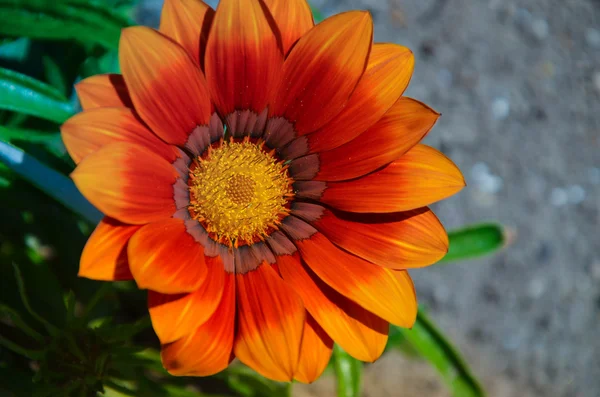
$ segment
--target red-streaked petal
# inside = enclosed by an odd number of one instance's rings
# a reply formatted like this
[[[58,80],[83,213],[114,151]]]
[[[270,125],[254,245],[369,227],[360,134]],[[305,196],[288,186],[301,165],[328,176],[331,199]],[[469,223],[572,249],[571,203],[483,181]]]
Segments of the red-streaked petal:
[[[137,26],[124,29],[121,35],[119,57],[123,75],[136,110],[141,117],[156,134],[168,143],[182,146],[186,142],[189,135],[196,126],[209,124],[211,112],[210,96],[203,76],[199,68],[182,47],[165,36],[150,28]]]
[[[461,172],[452,161],[440,152],[428,146],[419,144],[410,150],[399,159],[380,170],[356,180],[345,182],[334,182],[328,183],[319,200],[344,211],[357,212],[383,213],[405,211],[425,206],[448,197],[458,192],[466,185]]]
[[[235,279],[233,274],[226,274],[221,302],[211,317],[194,332],[175,342],[163,346],[161,354],[163,365],[172,375],[183,376],[207,376],[215,374],[227,368],[230,360],[234,338],[234,327],[236,310],[235,293]]]
[[[287,54],[290,49],[297,40],[314,26],[313,15],[310,7],[306,0],[264,0],[277,25],[281,36],[284,54]]]
[[[284,63],[281,81],[270,110],[270,116],[282,116],[293,123],[297,134],[302,135],[312,132],[325,124],[341,111],[351,95],[364,71],[372,42],[372,21],[369,13],[354,11],[332,16],[316,26],[301,37],[291,51]]]
[[[208,84],[215,105],[221,115],[225,116],[236,110],[249,109],[260,114],[270,101],[274,87],[279,81],[283,59],[282,51],[268,19],[271,16],[266,14],[260,1],[254,0],[220,0],[207,43],[205,65]]]
[[[79,271],[78,275],[89,279],[113,281],[122,280],[130,280],[133,278],[130,271],[127,256],[127,245],[130,238],[141,226],[125,224],[106,216],[98,225],[88,240],[81,255]]]
[[[405,278],[395,277],[394,271],[376,265],[339,249],[320,233],[316,233],[308,239],[295,242],[303,259],[319,278],[346,297],[368,310],[393,324],[408,328],[412,326],[416,318],[417,304],[414,294],[414,289],[407,274]]]
[[[237,333],[234,348],[235,355],[245,364],[264,376],[277,381],[291,381],[296,373],[298,362],[305,318],[305,309],[299,296],[284,282],[270,265],[264,263],[256,269],[245,274],[236,274],[236,285],[238,310],[237,315]]]
[[[168,295],[149,290],[148,299],[148,305],[153,327],[162,344],[172,342],[184,336],[192,333],[214,313],[221,300],[224,286],[225,273],[221,259],[217,257],[205,257],[207,268],[207,275],[202,284],[196,291],[186,294]]]
[[[75,163],[79,163],[86,156],[111,143],[120,142],[130,142],[146,147],[151,151],[160,155],[170,162],[174,161],[177,157],[177,150],[163,141],[146,128],[131,110],[126,108],[97,108],[74,115],[61,126],[61,135],[67,149]]]
[[[103,147],[82,160],[71,175],[77,187],[87,199],[103,213],[120,221],[135,224],[143,224],[170,217],[175,211],[174,191],[173,186],[178,176],[177,170],[163,158],[143,147],[132,143],[114,143]]]
[[[183,220],[175,218],[170,218],[165,220],[146,225],[136,232],[129,242],[128,251],[131,272],[137,284],[140,289],[149,289],[166,294],[173,294],[196,291],[202,284],[207,274],[207,268],[204,257],[204,247],[192,237],[187,231]]]
[[[159,31],[177,42],[188,52],[192,59],[200,65],[202,65],[208,35],[214,14],[214,10],[201,0],[165,0],[162,10]]]
[[[367,68],[346,106],[335,118],[317,131],[307,136],[309,153],[319,152],[337,147],[351,140],[372,126],[392,107],[408,86],[414,67],[414,57],[410,49],[394,44],[375,43],[372,48]]]
[[[281,273],[285,280],[292,285],[294,289],[301,297],[308,311],[333,340],[352,356],[362,361],[373,362],[383,353],[386,344],[389,327],[388,322],[361,307],[343,296],[322,281],[307,267],[301,263],[297,254],[277,256],[277,262]]]
[[[309,313],[307,314],[305,322],[298,368],[295,376],[295,380],[305,383],[311,383],[318,379],[327,366],[331,356],[333,345],[333,341]]]
[[[440,115],[424,104],[409,98],[402,97],[394,105],[375,125],[351,141],[332,150],[326,151],[318,154],[320,164],[318,174],[313,178],[316,180],[335,181],[353,179],[371,172],[398,159],[421,140],[433,126]]]
[[[116,74],[103,74],[89,77],[76,84],[75,89],[83,109],[88,110],[100,107],[121,107],[134,108],[122,75]]]
[[[440,260],[448,251],[448,237],[443,226],[433,212],[426,207],[411,211],[388,214],[360,214],[329,210],[317,205],[308,203],[294,203],[292,207],[292,214],[304,219],[321,232],[332,242],[338,246],[356,255],[376,264],[393,269],[402,269],[428,266]]]

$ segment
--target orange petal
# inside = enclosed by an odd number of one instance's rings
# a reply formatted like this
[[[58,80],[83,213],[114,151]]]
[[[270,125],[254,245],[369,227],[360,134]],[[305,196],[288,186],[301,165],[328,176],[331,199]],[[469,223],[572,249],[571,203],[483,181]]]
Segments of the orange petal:
[[[314,178],[316,180],[335,181],[352,179],[364,175],[396,160],[419,142],[433,126],[440,115],[424,104],[409,98],[403,97],[372,127],[351,141],[332,150],[326,151],[318,154],[320,165],[318,173]]]
[[[211,103],[205,80],[199,68],[183,48],[165,36],[150,28],[137,26],[122,30],[119,52],[120,63],[124,78],[137,112],[153,131],[166,142],[176,145],[183,145],[195,127],[208,124],[211,112]]]
[[[138,226],[125,224],[106,216],[98,225],[88,240],[81,255],[79,271],[78,275],[89,279],[113,281],[122,280],[130,280],[133,278],[130,271],[127,256],[127,245],[130,238],[141,226]]]
[[[379,266],[347,253],[336,247],[324,236],[320,233],[316,233],[308,239],[295,242],[303,259],[319,278],[343,295],[355,302],[367,310],[396,325],[408,328],[412,326],[416,318],[417,304],[408,274],[402,279],[395,276],[393,271]]]
[[[131,110],[126,108],[97,108],[74,115],[61,126],[61,135],[68,151],[75,163],[79,163],[83,158],[108,144],[118,142],[129,142],[143,146],[160,155],[170,162],[175,161],[177,154],[175,148],[160,139],[144,126]]]
[[[307,314],[303,333],[301,351],[298,365],[298,369],[295,376],[295,380],[305,383],[312,383],[321,376],[327,366],[331,356],[333,345],[333,341],[319,325],[311,315]]]
[[[372,42],[373,22],[368,12],[353,11],[332,16],[316,26],[299,39],[284,62],[282,78],[270,111],[270,116],[282,116],[294,124],[297,134],[302,135],[312,132],[325,124],[341,111],[351,95],[364,71]]]
[[[264,0],[278,27],[281,36],[284,54],[287,54],[290,49],[298,39],[314,26],[313,15],[310,7],[306,0]]]
[[[134,108],[122,75],[116,74],[103,74],[89,77],[76,84],[75,89],[79,98],[82,108],[86,110],[102,107],[121,107]]]
[[[206,48],[206,75],[211,94],[216,107],[224,117],[236,110],[249,109],[258,113],[263,111],[271,98],[274,87],[278,82],[283,58],[276,36],[271,27],[260,1],[254,0],[221,0],[218,5]]]
[[[206,43],[214,14],[214,10],[201,0],[165,0],[162,10],[159,31],[175,40],[187,51],[194,61],[201,65],[203,62]]]
[[[173,294],[196,291],[202,284],[207,274],[207,268],[204,257],[204,247],[192,237],[187,231],[183,220],[175,218],[170,218],[165,220],[145,225],[131,238],[128,248],[128,254],[131,271],[139,289],[149,289],[166,294]]]
[[[285,280],[291,284],[296,292],[300,295],[308,311],[331,338],[352,356],[362,361],[373,362],[383,353],[386,344],[389,327],[389,323],[341,295],[322,281],[307,267],[301,263],[297,254],[277,256],[277,262],[281,273]]]
[[[217,257],[205,257],[207,268],[207,275],[202,284],[196,291],[187,294],[167,295],[153,291],[149,291],[148,298],[148,305],[153,327],[162,344],[172,342],[192,332],[213,314],[221,300],[224,284],[225,273],[221,259]]]
[[[244,274],[236,274],[237,306],[238,304],[237,333],[234,348],[235,355],[244,363],[265,377],[279,381],[291,381],[296,373],[298,362],[305,318],[305,310],[300,298],[278,275],[269,264],[264,263],[256,269]]]
[[[235,296],[235,280],[233,274],[226,274],[222,298],[219,305],[211,317],[194,332],[177,341],[163,346],[161,354],[163,365],[172,375],[183,376],[207,376],[215,374],[227,368],[230,361],[234,337],[234,327],[236,307]]]
[[[353,181],[328,183],[326,188],[319,200],[344,211],[382,213],[404,211],[422,207],[451,196],[461,190],[466,184],[460,171],[453,162],[440,152],[430,147],[419,144],[414,147],[399,159],[378,171]]]
[[[414,57],[410,49],[394,44],[375,43],[372,48],[367,68],[346,106],[336,117],[317,131],[307,136],[309,153],[319,152],[337,147],[351,140],[372,126],[387,112],[403,93],[407,87],[414,69]]]
[[[402,269],[428,266],[440,260],[448,251],[448,237],[443,226],[433,212],[426,207],[411,211],[388,214],[362,214],[331,211],[315,204],[305,203],[294,203],[291,213],[304,219],[321,232],[332,242],[345,250],[376,264],[393,269]]]
[[[172,216],[175,211],[174,191],[173,186],[178,175],[174,167],[163,158],[141,146],[130,143],[118,142],[103,147],[80,162],[71,176],[78,188],[87,199],[102,212],[123,222],[135,224],[142,224],[155,221]]]

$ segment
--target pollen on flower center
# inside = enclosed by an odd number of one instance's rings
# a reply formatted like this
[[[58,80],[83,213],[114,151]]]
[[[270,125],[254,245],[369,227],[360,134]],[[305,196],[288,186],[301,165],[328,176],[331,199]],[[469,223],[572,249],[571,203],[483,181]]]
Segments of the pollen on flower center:
[[[253,143],[247,140],[242,142],[224,142],[218,147],[209,149],[205,155],[196,159],[191,168],[189,181],[190,199],[189,211],[193,218],[201,222],[212,237],[219,242],[232,246],[257,242],[267,236],[270,229],[274,229],[288,213],[286,205],[292,196],[291,180],[286,167],[270,153],[264,151],[262,143]]]
[[[255,188],[256,184],[253,178],[246,175],[237,174],[231,176],[227,182],[226,193],[229,198],[236,204],[243,205],[248,205],[251,201],[254,196]]]

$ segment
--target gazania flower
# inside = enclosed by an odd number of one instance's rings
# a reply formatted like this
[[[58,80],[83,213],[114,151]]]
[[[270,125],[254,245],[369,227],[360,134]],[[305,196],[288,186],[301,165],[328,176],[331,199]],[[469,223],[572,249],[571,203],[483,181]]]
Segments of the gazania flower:
[[[215,12],[199,0],[166,0],[159,31],[140,26],[123,30],[119,50],[122,75],[93,76],[76,86],[84,111],[66,122],[61,131],[68,151],[78,166],[71,176],[82,193],[106,215],[90,238],[81,256],[80,275],[97,280],[135,280],[140,289],[148,289],[150,318],[162,345],[163,364],[174,375],[211,375],[226,368],[234,356],[264,376],[281,381],[313,382],[326,367],[334,341],[355,358],[371,363],[380,356],[386,343],[389,323],[410,328],[415,320],[417,305],[413,284],[406,269],[427,266],[442,258],[448,247],[447,234],[427,205],[456,193],[465,185],[461,173],[452,162],[435,149],[418,144],[440,116],[424,104],[402,96],[411,76],[414,61],[411,51],[396,44],[372,44],[372,18],[364,11],[338,14],[315,26],[306,0],[221,0]]]

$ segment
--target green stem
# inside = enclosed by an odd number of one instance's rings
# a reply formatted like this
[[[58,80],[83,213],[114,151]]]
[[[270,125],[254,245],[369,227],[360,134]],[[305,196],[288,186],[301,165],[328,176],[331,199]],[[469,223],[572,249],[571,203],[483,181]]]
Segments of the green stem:
[[[81,317],[82,321],[84,321],[95,307],[104,297],[108,292],[112,290],[112,283],[103,283],[96,291],[86,306]]]
[[[285,390],[285,394],[287,397],[291,397],[292,395],[292,383],[290,383],[286,385]]]
[[[112,389],[122,394],[124,394],[130,396],[136,396],[135,392],[128,389],[124,387],[119,385],[113,381],[109,380],[106,380],[104,384],[106,388]]]
[[[51,324],[45,319],[34,311],[30,304],[29,300],[28,300],[21,272],[16,263],[12,263],[13,266],[18,288],[22,302],[29,314],[45,326],[48,332],[53,336],[58,334],[59,332],[58,328]]]
[[[337,397],[359,397],[361,393],[362,381],[362,363],[349,355],[338,346],[334,344],[333,355],[333,364],[337,380]]]
[[[13,309],[5,305],[0,304],[0,312],[7,313],[10,318],[15,326],[28,335],[34,339],[39,342],[43,342],[44,338],[43,336],[32,328],[21,318],[19,313]]]
[[[42,351],[31,350],[24,348],[10,340],[0,335],[0,345],[2,345],[8,349],[18,354],[26,357],[32,360],[39,360],[44,356]]]

